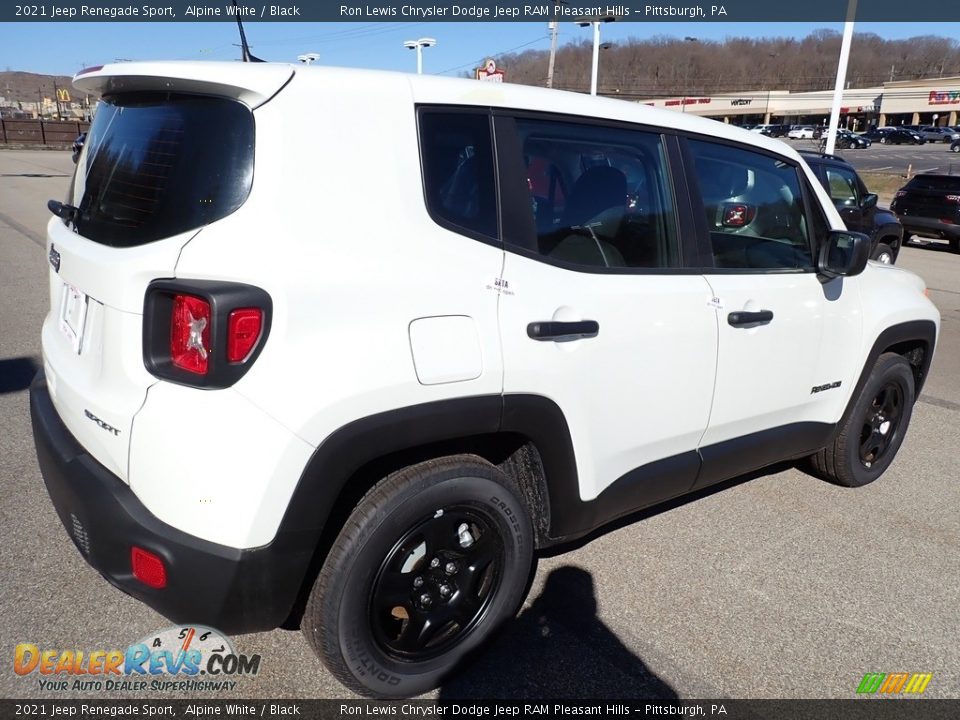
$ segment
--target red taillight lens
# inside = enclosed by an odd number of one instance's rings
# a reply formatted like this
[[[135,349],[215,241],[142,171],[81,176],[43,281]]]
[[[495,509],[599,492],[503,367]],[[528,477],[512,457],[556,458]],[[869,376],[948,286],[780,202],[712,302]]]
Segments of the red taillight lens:
[[[178,294],[174,296],[171,320],[170,353],[173,365],[184,370],[202,375],[207,373],[211,317],[211,308],[206,300],[190,295]]]
[[[240,362],[245,360],[256,345],[260,337],[263,325],[263,311],[258,308],[244,308],[231,311],[228,321],[227,348],[227,362]]]
[[[139,581],[152,588],[161,589],[167,585],[167,578],[165,566],[160,557],[150,552],[136,546],[131,547],[131,563],[133,574]]]
[[[960,195],[946,195],[946,201],[949,202],[956,203],[960,203]]]

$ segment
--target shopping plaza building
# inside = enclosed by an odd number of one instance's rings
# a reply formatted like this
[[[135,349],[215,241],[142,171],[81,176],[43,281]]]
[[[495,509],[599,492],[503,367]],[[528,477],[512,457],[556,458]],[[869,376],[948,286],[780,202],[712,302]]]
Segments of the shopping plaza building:
[[[841,125],[855,131],[862,131],[874,126],[921,124],[956,126],[960,121],[960,76],[942,78],[887,82],[880,87],[844,90],[841,105]],[[711,118],[736,125],[771,123],[821,125],[828,123],[834,91],[799,92],[781,91],[751,91],[710,96],[686,96],[639,100],[646,104]]]

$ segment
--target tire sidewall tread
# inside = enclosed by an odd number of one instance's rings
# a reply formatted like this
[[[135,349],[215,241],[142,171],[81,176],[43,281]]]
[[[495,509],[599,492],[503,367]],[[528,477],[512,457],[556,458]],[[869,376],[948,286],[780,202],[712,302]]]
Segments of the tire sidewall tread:
[[[410,697],[434,688],[516,611],[525,593],[533,561],[533,528],[522,500],[507,476],[485,460],[473,455],[460,455],[426,461],[393,473],[376,484],[359,502],[334,543],[312,590],[304,614],[302,629],[309,643],[339,681],[361,695],[389,697]],[[366,608],[374,577],[388,549],[414,522],[435,507],[455,503],[479,504],[492,514],[502,531],[510,531],[514,543],[505,541],[505,557],[501,585],[474,631],[443,655],[421,662],[407,664],[385,655],[372,640]],[[361,575],[357,575],[359,567],[367,567]]]

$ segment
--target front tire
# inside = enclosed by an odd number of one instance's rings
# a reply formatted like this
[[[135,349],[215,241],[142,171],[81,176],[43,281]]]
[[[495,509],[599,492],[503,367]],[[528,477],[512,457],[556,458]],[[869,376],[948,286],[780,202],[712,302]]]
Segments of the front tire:
[[[370,490],[354,510],[331,549],[309,597],[301,628],[309,644],[340,682],[361,695],[377,697],[410,697],[435,688],[474,650],[515,613],[523,597],[532,568],[533,530],[527,511],[506,475],[477,456],[461,455],[423,462],[389,475]]]
[[[892,264],[895,262],[895,258],[893,250],[888,244],[879,242],[874,252],[873,259],[883,264]]]
[[[835,483],[849,487],[859,487],[874,481],[889,467],[901,445],[911,419],[915,386],[913,373],[908,362],[900,354],[886,353],[879,357],[853,409],[833,443],[809,458],[811,464],[816,473]]]

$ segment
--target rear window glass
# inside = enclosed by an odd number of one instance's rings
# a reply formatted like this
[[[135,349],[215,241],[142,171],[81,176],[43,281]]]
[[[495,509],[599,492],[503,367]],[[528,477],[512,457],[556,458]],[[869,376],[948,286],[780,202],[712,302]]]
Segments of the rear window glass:
[[[907,185],[908,189],[960,192],[960,176],[931,176],[915,176]]]
[[[251,187],[253,172],[254,123],[251,111],[239,102],[213,97],[140,94],[105,97],[99,106],[77,166],[68,202],[80,208],[75,221],[77,232],[94,241],[119,248],[143,244],[203,226],[235,211],[245,200]]]

